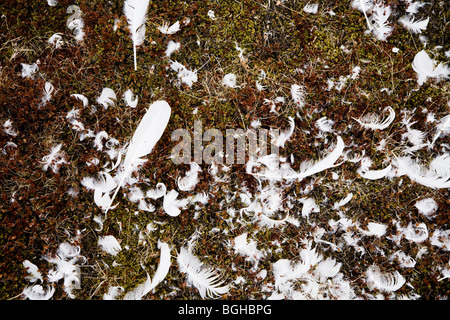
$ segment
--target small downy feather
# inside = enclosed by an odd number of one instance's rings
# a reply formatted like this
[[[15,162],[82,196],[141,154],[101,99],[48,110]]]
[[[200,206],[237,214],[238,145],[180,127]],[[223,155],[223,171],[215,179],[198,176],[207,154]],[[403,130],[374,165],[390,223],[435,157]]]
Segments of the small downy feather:
[[[199,180],[198,177],[198,173],[202,171],[200,167],[197,163],[193,162],[191,162],[190,166],[190,170],[188,171],[184,177],[180,178],[177,179],[178,184],[178,188],[182,191],[192,191],[195,187]]]
[[[131,108],[135,108],[137,105],[138,101],[138,97],[134,97],[134,95],[130,88],[124,93],[123,98],[127,106],[128,106]]]
[[[40,285],[33,285],[35,286],[27,287],[25,288],[22,293],[27,299],[32,300],[49,300],[53,295],[55,291],[54,287],[48,285],[46,290]]]
[[[377,114],[369,114],[365,115],[359,119],[353,118],[355,120],[363,127],[368,129],[377,130],[381,130],[385,129],[392,123],[395,118],[395,111],[389,105],[384,111],[388,110],[389,114],[382,122],[379,118]]]
[[[406,175],[412,180],[425,186],[436,189],[439,188],[450,188],[450,175],[440,175],[446,171],[441,171],[437,172],[436,170],[432,168],[427,170],[410,158],[408,157],[396,157],[395,165],[399,171],[399,175]]]
[[[406,281],[404,277],[397,271],[388,273],[382,273],[378,266],[373,265],[367,270],[366,275],[366,282],[370,289],[375,289],[388,292],[393,292],[398,290],[404,285]]]
[[[103,236],[99,237],[98,244],[103,251],[110,254],[114,256],[118,254],[122,249],[119,243],[115,237],[111,235],[105,235],[107,236]]]
[[[181,22],[177,21],[169,27],[169,24],[165,22],[162,26],[158,27],[158,30],[163,34],[171,35],[179,31],[180,29],[180,23]]]
[[[292,98],[297,105],[301,108],[305,105],[304,96],[305,98],[305,87],[295,84],[294,83],[291,87],[291,94]]]
[[[130,176],[133,170],[139,165],[147,160],[141,159],[150,153],[163,134],[170,118],[171,113],[171,109],[168,103],[162,99],[153,103],[149,108],[139,124],[133,136],[129,145],[124,159],[120,169],[120,174],[121,178],[111,199],[111,203],[106,210],[105,214],[107,213],[114,199],[125,180]]]
[[[23,263],[24,268],[25,268],[30,275],[25,278],[30,282],[35,282],[38,280],[43,281],[42,275],[39,271],[37,266],[29,261],[30,260],[25,260]]]
[[[186,199],[177,200],[178,194],[177,190],[172,190],[170,191],[164,195],[163,206],[165,212],[169,215],[173,217],[178,216],[181,212],[180,208],[185,208],[189,201],[190,200]]]
[[[198,289],[200,294],[203,299],[208,298],[217,298],[229,291],[229,286],[227,285],[223,286],[224,281],[220,279],[220,275],[213,269],[204,265],[191,251],[184,247],[183,246],[178,254],[177,259],[180,272],[186,273],[188,285],[192,285]]]
[[[71,94],[71,97],[73,97],[81,101],[82,101],[84,107],[87,107],[89,103],[88,98],[81,94]]]
[[[134,61],[134,67],[136,71],[137,69],[136,47],[142,44],[145,38],[145,26],[146,18],[149,2],[149,0],[126,0],[124,4],[123,10],[128,22],[131,35],[133,43]]]
[[[376,2],[372,8],[373,12],[370,18],[373,22],[373,27],[372,31],[377,39],[382,41],[386,41],[388,36],[390,36],[393,30],[393,27],[389,25],[388,19],[392,12],[391,6],[383,6],[383,4]]]
[[[171,265],[171,259],[170,248],[168,244],[164,242],[158,240],[158,247],[160,250],[160,261],[157,269],[152,280],[147,272],[147,280],[143,283],[139,285],[133,290],[129,292],[125,295],[124,300],[140,300],[160,283],[162,282],[168,273],[169,269]]]
[[[289,140],[293,133],[295,129],[295,124],[294,119],[293,117],[289,117],[289,128],[280,132],[279,133],[278,135],[273,133],[273,132],[270,133],[271,137],[275,140],[274,145],[283,148],[287,140],[288,141]]]
[[[422,50],[416,54],[412,63],[413,70],[417,73],[418,77],[418,85],[420,86],[429,78],[437,78],[438,80],[441,78],[448,78],[450,74],[450,68],[442,63],[439,63],[437,66],[435,60],[431,59],[427,52],[424,50]]]
[[[443,137],[449,134],[450,134],[450,114],[442,118],[436,126],[436,132],[431,143],[431,146],[433,146],[437,139],[441,137]]]

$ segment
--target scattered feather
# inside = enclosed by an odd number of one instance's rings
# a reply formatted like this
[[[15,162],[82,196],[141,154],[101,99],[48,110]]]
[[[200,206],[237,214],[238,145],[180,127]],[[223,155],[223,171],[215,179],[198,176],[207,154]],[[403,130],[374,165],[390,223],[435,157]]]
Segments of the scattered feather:
[[[405,28],[414,33],[420,33],[426,29],[429,21],[429,17],[423,20],[414,21],[414,17],[409,15],[406,15],[399,19],[399,21]]]
[[[394,163],[398,170],[397,175],[406,175],[412,180],[423,185],[434,189],[441,188],[450,188],[450,176],[447,175],[443,176],[438,172],[423,167],[412,159],[408,157],[396,157],[396,161],[392,163]]]
[[[186,173],[185,177],[177,179],[178,187],[181,191],[192,191],[195,187],[198,182],[199,182],[198,173],[202,171],[200,167],[197,163],[193,162],[191,162],[190,166],[190,170]]]
[[[413,70],[417,73],[418,77],[418,85],[421,86],[429,78],[436,78],[438,81],[442,78],[448,78],[450,74],[450,68],[442,63],[436,65],[436,61],[430,58],[428,54],[425,50],[422,50],[416,54],[412,63]]]
[[[55,291],[55,287],[47,286],[46,290],[40,285],[33,285],[35,286],[27,287],[25,288],[22,293],[25,297],[26,298],[30,300],[49,300],[53,295]]]
[[[39,271],[37,266],[29,261],[30,260],[25,260],[23,263],[24,268],[26,269],[29,275],[24,278],[30,282],[35,282],[38,280],[43,281],[43,279],[42,275]]]
[[[61,33],[55,33],[48,39],[48,43],[53,46],[57,49],[61,48],[64,44],[64,42],[62,39]]]
[[[294,83],[291,87],[291,94],[292,98],[297,105],[298,106],[301,108],[305,105],[305,100],[304,102],[305,96],[305,88],[306,87],[295,84]]]
[[[188,199],[177,200],[178,194],[179,193],[175,190],[171,190],[171,191],[164,195],[163,204],[164,211],[170,216],[174,217],[178,216],[181,212],[180,208],[185,208],[188,203]]]
[[[98,240],[98,244],[101,249],[105,252],[114,256],[116,256],[122,249],[119,243],[115,237],[111,235],[106,235],[108,236],[100,236]]]
[[[388,110],[389,114],[384,120],[380,120],[378,115],[376,114],[370,113],[365,115],[359,119],[352,118],[355,120],[363,127],[368,129],[377,130],[381,130],[385,129],[392,123],[395,118],[395,112],[391,107],[387,107],[384,111]]]
[[[389,25],[389,21],[388,20],[392,12],[392,11],[390,6],[383,6],[381,2],[374,3],[372,10],[372,14],[370,18],[373,22],[372,25],[373,27],[372,31],[377,39],[382,41],[386,41],[393,31],[393,27]]]
[[[300,172],[296,174],[296,179],[301,180],[309,176],[313,175],[317,173],[336,166],[340,164],[334,164],[339,158],[342,155],[345,145],[341,137],[339,135],[337,138],[337,143],[333,151],[328,154],[327,156],[320,160],[315,162],[316,163],[310,162],[305,162],[300,165]]]
[[[372,290],[376,289],[377,290],[388,292],[394,292],[401,288],[405,284],[406,280],[398,271],[387,273],[382,273],[378,266],[372,265],[374,266],[370,266],[366,272],[366,280],[368,287]]]
[[[237,80],[236,75],[232,73],[228,73],[230,74],[226,74],[222,80],[222,84],[225,86],[232,88],[236,88],[237,86],[236,82]]]
[[[172,53],[179,50],[181,46],[182,45],[178,42],[175,42],[171,40],[170,40],[168,44],[167,48],[165,52],[166,57],[170,58],[169,57],[173,54]]]
[[[127,149],[126,155],[120,168],[120,180],[114,193],[111,199],[111,204],[125,181],[131,175],[133,171],[137,170],[140,165],[147,160],[141,159],[150,153],[163,134],[168,123],[171,113],[171,109],[167,102],[163,100],[160,100],[153,103],[149,108],[139,124],[133,136]],[[105,213],[106,214],[110,208],[108,206]]]
[[[303,9],[304,12],[313,14],[317,14],[319,5],[317,4],[309,4],[309,3],[305,5]]]
[[[27,78],[34,79],[34,74],[39,70],[39,66],[40,62],[38,59],[34,64],[31,64],[21,63],[22,68],[21,75],[22,77]]]
[[[169,35],[178,32],[180,29],[180,23],[181,22],[177,21],[169,27],[169,24],[165,22],[162,26],[158,27],[158,30],[163,34]]]
[[[180,272],[185,273],[187,277],[187,284],[193,286],[198,289],[200,295],[203,299],[208,298],[217,298],[225,294],[229,291],[229,285],[224,285],[224,281],[220,279],[220,275],[213,269],[203,264],[191,251],[184,247],[183,246],[178,254],[177,259]]]
[[[380,237],[386,234],[387,229],[387,225],[379,223],[369,222],[367,226],[368,230],[369,231],[363,231],[364,234],[370,236],[374,235],[378,237]]]
[[[101,104],[104,108],[105,110],[108,109],[109,106],[114,106],[117,99],[115,92],[110,88],[103,88],[103,89],[100,96],[96,99],[97,103]]]
[[[436,202],[433,198],[425,198],[415,203],[415,207],[418,209],[419,213],[423,215],[428,219],[432,219],[435,215],[434,215],[438,208],[438,206]]]
[[[131,37],[133,42],[134,64],[134,70],[137,70],[137,54],[136,52],[137,46],[142,45],[145,39],[145,30],[146,32],[145,24],[147,16],[147,12],[149,3],[149,0],[125,0],[123,10],[127,19],[128,25],[131,33]]]
[[[73,97],[81,101],[82,101],[84,107],[87,107],[89,103],[87,97],[83,96],[85,95],[79,94],[71,94],[71,97]]]
[[[152,280],[147,272],[147,278],[145,282],[139,285],[133,290],[129,292],[125,295],[124,300],[140,300],[147,294],[155,288],[158,284],[162,282],[168,273],[171,265],[171,259],[170,248],[168,244],[164,242],[158,240],[158,247],[160,250],[160,261]]]
[[[131,108],[136,108],[136,107],[138,103],[138,97],[135,97],[131,89],[129,89],[124,93],[123,98],[127,106]]]
[[[450,134],[450,114],[438,121],[438,123],[436,126],[436,132],[431,143],[431,146],[433,146],[437,139],[441,137],[444,137]]]
[[[50,154],[43,157],[41,161],[41,164],[43,164],[43,171],[47,171],[49,167],[52,169],[53,173],[57,173],[62,165],[64,164],[68,164],[68,163],[65,159],[65,155],[60,151],[63,144],[59,144],[51,148],[51,150]]]
[[[170,66],[171,69],[178,73],[177,76],[180,81],[190,87],[198,80],[197,74],[197,70],[192,71],[188,70],[185,66],[175,61],[171,61]]]
[[[165,187],[164,183],[158,183],[155,189],[148,190],[146,193],[146,196],[152,199],[157,199],[164,196],[166,193],[166,185]]]
[[[80,9],[77,5],[71,5],[67,8],[66,13],[72,15],[66,20],[66,25],[69,30],[73,31],[75,38],[78,42],[83,40],[85,34],[83,28],[84,28],[84,24],[83,20],[81,16],[82,15],[82,11]]]

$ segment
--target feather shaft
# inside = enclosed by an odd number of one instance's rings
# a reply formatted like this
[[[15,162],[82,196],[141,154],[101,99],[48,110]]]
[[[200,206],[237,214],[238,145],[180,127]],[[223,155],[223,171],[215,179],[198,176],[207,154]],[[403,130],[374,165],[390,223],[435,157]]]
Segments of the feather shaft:
[[[126,154],[125,158],[121,167],[121,178],[111,199],[111,203],[106,210],[105,215],[113,203],[114,199],[122,185],[129,175],[142,161],[141,157],[148,155],[152,150],[161,137],[164,132],[169,120],[171,112],[171,108],[167,102],[163,100],[160,100],[155,102],[150,106],[137,128],[132,138]]]

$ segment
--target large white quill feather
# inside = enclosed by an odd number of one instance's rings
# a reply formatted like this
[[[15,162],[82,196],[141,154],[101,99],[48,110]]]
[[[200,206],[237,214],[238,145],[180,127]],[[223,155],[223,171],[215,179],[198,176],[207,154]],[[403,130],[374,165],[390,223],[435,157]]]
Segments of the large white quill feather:
[[[168,123],[171,113],[171,109],[168,103],[164,100],[160,100],[155,102],[151,105],[142,119],[135,132],[128,147],[125,157],[119,172],[121,178],[111,199],[111,203],[106,210],[105,214],[107,213],[114,199],[123,183],[137,167],[139,165],[147,160],[141,158],[147,155],[151,152],[155,145],[161,137]]]
[[[127,19],[131,33],[133,44],[134,60],[134,64],[135,70],[137,70],[136,47],[142,44],[145,38],[145,25],[146,15],[149,3],[149,0],[126,0],[124,4],[124,13]]]
[[[163,281],[169,271],[171,264],[171,259],[170,248],[168,244],[164,242],[158,240],[158,247],[160,250],[160,261],[157,269],[152,280],[147,272],[147,280],[136,287],[134,290],[129,292],[125,295],[124,300],[138,300],[142,299],[145,295],[155,288],[159,283]]]

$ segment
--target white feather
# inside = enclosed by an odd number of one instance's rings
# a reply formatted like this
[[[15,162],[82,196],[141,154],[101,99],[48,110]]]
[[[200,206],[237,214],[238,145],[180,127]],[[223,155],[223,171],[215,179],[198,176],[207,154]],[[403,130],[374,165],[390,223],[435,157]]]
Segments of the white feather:
[[[109,107],[107,106],[112,106],[116,103],[115,102],[117,99],[115,92],[110,88],[103,88],[103,89],[100,96],[96,99],[97,102],[103,106],[105,110]]]
[[[191,162],[190,166],[190,170],[186,173],[185,177],[177,179],[178,184],[178,188],[182,191],[192,191],[195,187],[199,180],[198,177],[198,173],[202,171],[200,167],[197,163],[193,162]]]
[[[178,73],[177,76],[180,81],[191,87],[193,83],[197,82],[198,79],[197,74],[197,70],[192,71],[187,69],[185,66],[180,63],[175,61],[171,61],[170,64],[170,68],[176,72]]]
[[[147,272],[147,280],[143,283],[139,285],[133,290],[129,292],[125,295],[124,300],[140,300],[160,283],[162,282],[168,273],[171,265],[171,259],[170,248],[168,244],[164,242],[158,240],[158,247],[160,250],[160,261],[157,269],[152,280]]]
[[[309,4],[308,2],[308,4],[304,6],[303,11],[308,13],[315,14],[316,14],[318,10],[318,6],[320,5],[316,4]]]
[[[433,146],[436,141],[439,137],[442,137],[447,135],[450,134],[450,114],[442,118],[436,126],[436,132],[434,136],[432,141],[431,146]]]
[[[396,157],[396,161],[395,164],[398,169],[398,175],[406,175],[412,180],[425,186],[436,189],[439,188],[450,188],[450,176],[446,175],[442,176],[438,173],[433,170],[427,170],[411,159],[407,157]]]
[[[336,260],[331,258],[327,258],[326,260],[322,261],[317,265],[316,269],[320,274],[323,277],[330,278],[335,276],[339,271],[342,264],[343,263],[336,263]]]
[[[300,107],[303,107],[305,104],[304,97],[305,99],[305,88],[306,87],[295,84],[294,83],[291,87],[291,94],[292,98],[296,104]]]
[[[167,47],[166,52],[165,50],[166,57],[170,57],[172,53],[179,50],[181,46],[182,45],[178,42],[175,42],[171,40],[170,40]]]
[[[418,209],[419,213],[430,219],[434,217],[434,213],[438,210],[438,206],[436,202],[433,198],[425,198],[415,203],[415,207]]]
[[[158,183],[155,189],[148,190],[146,193],[146,196],[154,200],[159,198],[165,195],[166,193],[166,185],[165,187],[164,183]]]
[[[116,297],[123,293],[124,289],[123,287],[117,286],[110,286],[108,290],[108,292],[103,295],[103,300],[115,300]]]
[[[137,46],[142,44],[145,38],[145,26],[146,18],[149,2],[149,0],[126,0],[124,4],[123,10],[128,22],[129,27],[133,43],[134,61],[134,69],[137,70],[137,65],[136,50]]]
[[[353,198],[353,193],[349,193],[345,198],[338,202],[334,203],[333,208],[335,210],[336,210],[345,205]]]
[[[158,28],[161,33],[171,35],[169,34],[173,34],[179,31],[180,29],[180,23],[181,22],[177,21],[169,27],[169,24],[167,23],[163,23],[163,25],[159,27]]]
[[[120,176],[121,178],[111,199],[111,205],[114,199],[125,180],[131,175],[132,171],[136,169],[137,165],[147,160],[140,159],[149,154],[152,150],[163,134],[165,130],[169,120],[171,112],[171,108],[166,101],[160,100],[153,103],[149,108],[136,129],[129,145],[124,159],[120,169]],[[109,205],[105,213],[106,214],[109,209]]]
[[[379,237],[383,236],[386,232],[387,228],[387,225],[379,223],[371,222],[367,224],[368,231],[362,230],[363,234],[370,236],[374,235],[378,237]]]
[[[336,145],[333,151],[329,153],[326,157],[314,163],[309,162],[305,162],[301,164],[300,169],[300,173],[297,173],[295,177],[299,180],[304,179],[304,178],[312,175],[327,169],[337,166],[335,163],[342,154],[344,149],[345,145],[342,138],[338,135]]]
[[[130,108],[135,108],[137,105],[138,101],[138,97],[134,97],[133,92],[130,90],[132,89],[129,89],[124,93],[123,98],[127,106],[132,107]]]
[[[405,28],[414,33],[420,33],[425,30],[426,30],[429,20],[429,18],[423,19],[425,20],[414,21],[414,17],[410,16],[403,16],[403,17],[399,19],[399,21]]]
[[[111,235],[106,235],[108,236],[100,236],[98,240],[98,244],[101,249],[105,252],[110,254],[114,256],[118,254],[122,249],[119,243],[115,237]]]
[[[382,273],[378,266],[372,265],[374,266],[370,266],[366,272],[366,282],[370,289],[375,289],[388,292],[393,292],[398,290],[404,285],[406,281],[404,277],[397,271],[388,273]]]
[[[220,275],[213,269],[205,265],[190,251],[183,246],[178,254],[177,259],[180,272],[186,273],[188,285],[192,285],[197,288],[202,298],[217,298],[229,291],[229,286],[227,285],[223,286],[224,281],[220,279]]]
[[[272,143],[276,146],[281,147],[283,148],[287,140],[288,141],[293,134],[295,127],[294,117],[289,117],[289,124],[290,124],[289,128],[280,132],[278,136],[272,132],[270,133],[272,137],[275,141]]]
[[[42,275],[39,271],[37,266],[29,261],[30,260],[25,260],[23,263],[24,268],[25,268],[30,275],[25,278],[26,279],[30,282],[35,282],[38,280],[43,281]]]
[[[392,123],[395,118],[395,112],[391,107],[387,107],[384,111],[388,110],[389,114],[383,121],[380,120],[377,114],[368,114],[358,119],[352,118],[355,120],[359,123],[362,127],[374,130],[381,130],[385,129]]]
[[[357,171],[358,174],[365,179],[374,180],[382,179],[390,173],[392,169],[392,165],[390,163],[386,168],[379,170],[364,170],[361,166]]]
[[[46,290],[40,285],[33,285],[35,286],[27,287],[25,288],[22,293],[24,296],[30,300],[49,300],[53,295],[55,291],[54,287],[49,286],[48,285]]]
[[[438,78],[436,79],[444,78],[448,78],[450,74],[450,70],[447,66],[442,63],[436,65],[436,61],[430,58],[428,54],[425,50],[422,50],[416,54],[412,63],[413,70],[417,73],[418,77],[418,83],[420,87],[428,78]]]
[[[88,106],[89,103],[87,97],[83,96],[85,95],[79,94],[71,94],[71,96],[83,102],[83,106],[85,107]]]
[[[165,212],[169,215],[173,217],[178,216],[181,212],[180,208],[185,208],[189,201],[188,199],[177,200],[178,194],[179,193],[175,190],[171,190],[171,191],[164,195],[163,206]]]
[[[376,2],[372,8],[373,12],[370,18],[374,23],[372,24],[373,28],[372,31],[377,39],[382,41],[386,41],[388,36],[392,34],[393,27],[389,25],[388,19],[391,15],[392,11],[390,6],[382,6],[384,4]]]
[[[48,101],[50,101],[52,97],[52,95],[55,89],[54,90],[54,86],[49,82],[46,82],[44,86],[43,95],[41,99],[41,103],[38,104],[38,108],[39,108],[46,105]]]

